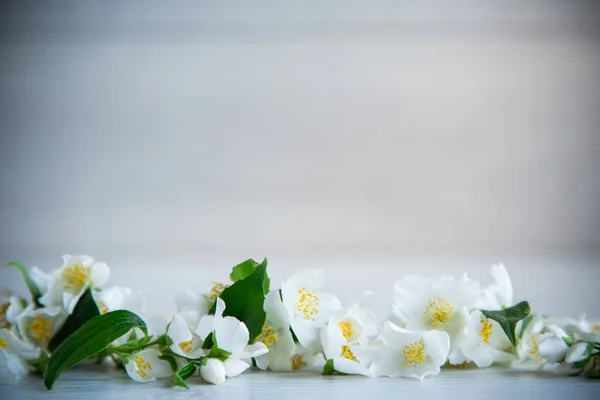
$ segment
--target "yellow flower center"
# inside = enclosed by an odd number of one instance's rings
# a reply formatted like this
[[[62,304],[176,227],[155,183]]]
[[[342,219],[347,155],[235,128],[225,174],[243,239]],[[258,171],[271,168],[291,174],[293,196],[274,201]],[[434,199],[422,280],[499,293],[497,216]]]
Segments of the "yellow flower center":
[[[148,362],[142,356],[138,356],[135,358],[136,370],[137,374],[142,378],[145,379],[147,376],[148,371],[152,369],[152,365]]]
[[[191,352],[193,349],[192,345],[193,341],[193,338],[187,341],[180,342],[179,346],[181,350],[187,353]]]
[[[425,309],[424,313],[428,318],[432,326],[436,329],[444,329],[447,325],[452,320],[455,309],[448,300],[435,296],[433,300],[430,300],[426,308]]]
[[[307,366],[307,364],[303,358],[302,356],[297,354],[291,357],[290,356],[290,360],[291,366],[293,371],[297,371],[301,369],[302,367]]]
[[[347,346],[342,346],[341,352],[340,356],[349,360],[356,361],[358,361],[357,360],[350,348],[346,345]]]
[[[101,314],[105,314],[110,311],[109,310],[105,303],[103,301],[99,300],[97,303],[98,308]]]
[[[213,302],[220,296],[226,287],[227,286],[223,284],[218,282],[213,282],[213,285],[210,291],[209,299]]]
[[[598,324],[593,326],[592,327],[592,332],[595,334],[599,334],[600,332],[600,324]]]
[[[481,328],[479,332],[480,342],[481,345],[483,343],[490,344],[490,338],[492,334],[492,323],[486,318],[482,316],[480,320],[481,324]]]
[[[540,362],[544,360],[544,358],[540,356],[539,352],[539,348],[537,338],[535,334],[531,334],[530,337],[531,347],[529,353],[530,356],[536,361]]]
[[[404,346],[403,350],[402,350],[405,361],[402,362],[402,366],[412,366],[422,364],[425,362],[425,347],[422,340],[413,342],[409,345]]]
[[[52,334],[52,329],[53,323],[50,321],[38,315],[29,325],[29,331],[32,336],[36,342],[40,343],[46,343],[50,338]]]
[[[73,266],[66,267],[61,274],[62,280],[64,281],[63,288],[66,291],[73,293],[79,293],[83,289],[87,282],[90,275],[90,269],[82,266],[78,264],[74,264]]]
[[[2,338],[0,338],[0,348],[5,349],[7,348],[7,344],[5,340]]]
[[[338,324],[339,328],[340,328],[345,339],[349,339],[354,333],[352,325],[353,324],[349,321],[346,320],[339,323]]]
[[[269,353],[271,351],[271,347],[278,342],[278,337],[273,331],[270,325],[265,322],[262,328],[261,332],[254,341],[254,343],[262,342],[269,349]]]
[[[319,300],[318,296],[315,295],[314,291],[309,291],[304,287],[297,291],[300,295],[298,301],[294,303],[294,307],[295,306],[298,313],[302,314],[304,319],[313,321],[315,320],[314,315],[318,313]]]
[[[6,314],[8,309],[10,306],[10,302],[7,302],[0,305],[0,329],[4,328],[8,329],[12,326],[11,325],[6,318]]]

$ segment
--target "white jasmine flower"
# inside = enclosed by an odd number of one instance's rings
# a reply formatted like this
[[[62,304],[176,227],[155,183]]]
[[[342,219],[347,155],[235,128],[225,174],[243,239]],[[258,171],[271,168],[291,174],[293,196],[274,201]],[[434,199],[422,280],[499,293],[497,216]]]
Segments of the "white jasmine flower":
[[[114,286],[109,288],[98,291],[93,291],[92,295],[96,303],[101,314],[117,310],[127,310],[137,314],[143,312],[145,307],[145,299],[140,291],[135,291],[128,287]]]
[[[450,348],[450,339],[446,332],[437,330],[421,331],[412,331],[401,328],[386,320],[383,326],[381,341],[384,345],[379,347],[377,355],[372,364],[371,369],[376,376],[403,377],[410,377],[422,380],[425,376],[439,373],[441,367],[447,360]]]
[[[14,333],[5,328],[0,330],[0,384],[15,384],[20,380],[28,375],[29,371],[29,367],[24,360],[38,357],[39,351],[31,345],[24,342],[17,338]]]
[[[568,334],[561,328],[555,325],[549,325],[544,329],[539,337],[539,354],[549,363],[558,363],[563,361],[567,353],[569,346],[566,341],[573,341]]]
[[[283,303],[287,311],[291,328],[295,334],[300,344],[307,349],[316,349],[319,337],[319,329],[325,325],[332,314],[337,311],[341,310],[341,305],[338,299],[332,295],[321,291],[325,281],[325,277],[323,272],[319,270],[307,270],[294,275],[288,280],[282,283],[281,292]]]
[[[251,366],[245,360],[268,352],[268,348],[262,343],[247,344],[249,340],[249,333],[246,325],[235,318],[230,316],[224,317],[222,315],[226,306],[222,299],[216,298],[216,305],[215,314],[202,317],[195,332],[199,337],[202,342],[212,333],[213,335],[213,342],[221,349],[231,353],[224,365],[227,377],[230,378],[235,377]]]
[[[513,289],[511,280],[505,267],[503,264],[496,264],[491,266],[491,274],[494,282],[483,288],[482,291],[481,297],[476,306],[478,309],[489,310],[498,310],[510,307],[513,301]]]
[[[256,364],[260,369],[265,370],[269,368],[275,371],[286,371],[293,370],[293,365],[289,360],[294,356],[294,352],[296,348],[290,329],[288,313],[280,297],[279,291],[270,291],[265,298],[264,307],[266,314],[266,320],[261,332],[256,338],[254,342],[262,342],[268,349],[269,352],[256,357]]]
[[[17,325],[19,333],[25,340],[34,345],[40,347],[45,348],[50,340],[58,331],[62,326],[67,317],[61,307],[52,307],[36,309],[32,306],[28,306],[17,318]]]
[[[419,276],[410,276],[400,280],[396,283],[392,311],[396,318],[403,322],[406,329],[419,331],[433,329],[447,332],[450,338],[451,348],[449,356],[450,364],[460,364],[466,360],[460,351],[458,345],[469,317],[469,311],[473,309],[481,294],[479,284],[465,275],[459,280],[445,276],[437,280]]]
[[[513,361],[514,357],[508,351],[513,347],[498,322],[487,318],[478,310],[473,310],[470,315],[470,318],[465,330],[465,334],[461,337],[459,346],[461,351],[468,361],[472,361],[480,368],[488,367],[495,362],[507,363]]]
[[[375,349],[356,343],[349,343],[346,337],[347,336],[342,328],[331,319],[328,324],[320,330],[320,337],[324,355],[327,360],[332,360],[334,369],[339,372],[349,374],[355,374],[373,377],[373,373],[369,369],[370,365],[375,355]]]
[[[185,319],[179,314],[177,314],[168,326],[167,335],[173,342],[170,348],[175,354],[191,359],[196,359],[204,355],[204,351],[202,348],[203,340],[198,336],[194,334]]]
[[[130,378],[139,382],[152,382],[158,379],[173,376],[174,374],[170,365],[167,361],[160,359],[162,354],[156,349],[149,348],[133,354],[129,356],[129,360],[125,366],[126,371]]]
[[[107,281],[109,273],[109,267],[104,263],[95,262],[91,257],[85,256],[63,256],[64,262],[62,267],[52,273],[52,282],[48,285],[48,289],[38,301],[47,307],[62,306],[68,314],[72,313],[79,299],[86,289],[91,288],[97,288],[103,285]],[[38,276],[36,280],[41,280]]]
[[[226,371],[224,363],[220,360],[215,358],[209,358],[204,365],[201,365],[200,370],[200,375],[204,381],[213,384],[220,384],[224,382],[226,378]]]
[[[19,299],[9,290],[3,290],[0,294],[0,329],[4,328],[9,329],[15,326],[18,315],[22,313],[24,309]]]
[[[193,310],[198,312],[202,315],[207,315],[209,311],[210,307],[215,300],[209,301],[210,299],[205,295],[200,294],[190,290],[186,290],[178,295],[175,302],[177,311],[180,312],[184,310]]]
[[[533,364],[538,365],[545,362],[545,360],[541,354],[540,356],[539,343],[541,332],[544,326],[544,321],[542,317],[538,316],[534,316],[530,323],[527,326],[522,333],[521,339],[517,343],[517,348],[518,362],[522,364]],[[520,321],[517,325],[516,331],[520,332],[523,325],[523,321]]]

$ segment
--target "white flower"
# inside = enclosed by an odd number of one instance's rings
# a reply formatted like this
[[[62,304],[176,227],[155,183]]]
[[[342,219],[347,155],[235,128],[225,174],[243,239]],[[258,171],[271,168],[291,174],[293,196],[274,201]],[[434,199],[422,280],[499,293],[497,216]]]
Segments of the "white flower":
[[[144,311],[145,305],[145,299],[140,291],[135,291],[128,287],[114,286],[109,288],[98,291],[93,291],[92,295],[96,303],[101,314],[117,310],[127,310],[138,314]]]
[[[62,326],[67,317],[61,307],[52,307],[36,309],[32,306],[28,306],[17,318],[17,325],[19,333],[25,340],[34,345],[40,347],[46,347],[51,338],[55,335]]]
[[[340,326],[331,320],[327,325],[320,330],[320,337],[324,355],[327,360],[332,360],[334,369],[339,372],[349,374],[355,374],[373,377],[373,373],[369,369],[371,363],[375,355],[375,349],[356,343],[349,343],[344,332]]]
[[[383,326],[381,338],[383,345],[378,349],[378,353],[373,362],[371,368],[375,376],[404,377],[410,377],[422,380],[425,376],[439,373],[441,367],[447,360],[450,348],[450,342],[448,334],[443,331],[434,330],[424,331],[412,331],[401,328],[386,320]]]
[[[478,309],[489,310],[498,310],[512,306],[513,296],[513,289],[511,280],[505,267],[503,264],[496,264],[491,266],[491,274],[493,279],[493,283],[483,288],[481,297],[476,306]]]
[[[203,343],[212,332],[213,336],[213,342],[217,347],[230,353],[229,357],[224,364],[226,371],[226,376],[229,378],[235,377],[251,366],[244,359],[255,357],[268,352],[268,348],[262,343],[247,344],[249,340],[249,333],[246,325],[235,318],[230,316],[224,317],[222,315],[226,306],[222,299],[216,298],[216,305],[215,314],[202,317],[195,332]]]
[[[32,346],[18,339],[13,332],[7,329],[0,329],[0,384],[14,384],[29,374],[29,367],[24,360],[38,357],[39,351]]]
[[[169,377],[175,375],[170,365],[167,361],[160,359],[161,353],[155,349],[149,348],[133,354],[129,356],[129,360],[125,366],[126,371],[130,378],[139,382],[151,382],[157,379]]]
[[[289,317],[280,297],[279,291],[275,290],[268,293],[265,299],[264,305],[264,309],[266,313],[266,320],[261,332],[255,339],[255,343],[262,342],[268,349],[269,352],[256,357],[256,364],[260,369],[265,370],[269,368],[274,371],[286,371],[293,370],[293,366],[289,361],[294,354],[296,347],[290,330],[289,321]]]
[[[18,315],[22,313],[24,309],[20,301],[12,292],[7,290],[0,293],[0,329],[4,328],[9,329],[15,325]]]
[[[224,382],[226,378],[226,370],[224,364],[221,360],[214,358],[208,358],[205,365],[201,365],[200,370],[200,375],[204,381],[213,384],[219,384]]]
[[[548,325],[542,332],[539,338],[539,354],[549,363],[558,363],[563,361],[567,353],[569,346],[566,342],[572,340],[563,329],[555,325]]]
[[[533,364],[538,365],[545,362],[544,358],[540,355],[539,348],[539,341],[542,330],[544,326],[544,321],[542,317],[538,316],[534,316],[525,329],[523,329],[523,321],[521,321],[517,324],[516,331],[519,333],[523,331],[520,339],[517,343],[517,348],[518,362],[522,364]]]
[[[108,266],[104,263],[95,262],[91,257],[85,256],[63,256],[64,262],[62,268],[55,270],[52,274],[52,280],[48,285],[48,289],[38,301],[47,307],[62,306],[68,314],[71,314],[82,294],[90,287],[95,288],[102,286],[108,280],[109,270]],[[44,281],[38,275],[36,281]]]
[[[336,311],[341,310],[341,305],[339,301],[335,296],[319,291],[323,286],[325,281],[325,277],[323,272],[319,270],[307,270],[294,275],[288,280],[282,283],[281,292],[283,303],[288,313],[290,326],[302,346],[308,349],[315,349],[318,344],[319,334],[319,329],[326,324],[330,316]]]
[[[173,342],[169,348],[176,354],[191,359],[196,359],[204,355],[204,351],[202,348],[203,340],[192,332],[192,330],[182,315],[177,314],[168,326],[167,335]]]
[[[400,280],[396,283],[392,311],[396,318],[403,322],[406,329],[419,331],[433,329],[447,332],[450,338],[451,348],[449,356],[450,364],[460,364],[466,360],[458,348],[459,341],[468,320],[468,312],[473,309],[481,294],[479,284],[475,281],[471,280],[465,275],[459,280],[445,276],[437,280],[419,276],[410,276]]]
[[[472,361],[480,368],[487,367],[496,362],[507,363],[513,361],[514,357],[506,351],[513,347],[498,322],[487,318],[478,310],[473,310],[470,315],[470,319],[465,330],[465,334],[461,337],[459,346],[461,351],[468,361]]]

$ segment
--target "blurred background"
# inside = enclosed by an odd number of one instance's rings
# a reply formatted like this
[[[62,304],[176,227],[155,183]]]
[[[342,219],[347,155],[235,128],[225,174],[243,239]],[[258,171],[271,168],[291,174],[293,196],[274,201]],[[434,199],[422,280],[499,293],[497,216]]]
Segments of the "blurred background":
[[[597,298],[600,287],[600,3],[593,1],[340,1],[288,1],[100,2],[3,2],[0,6],[0,253],[2,263],[15,260],[49,269],[61,266],[61,254],[88,254],[112,266],[111,283],[136,287],[146,293],[149,314],[172,315],[175,294],[187,288],[204,291],[214,280],[226,280],[230,267],[247,258],[268,258],[274,284],[303,268],[325,268],[329,277],[328,289],[350,302],[369,289],[376,293],[366,302],[382,316],[388,312],[394,281],[408,274],[459,275],[464,271],[487,284],[489,264],[504,261],[513,278],[516,300],[529,299],[535,311],[561,316],[586,314],[600,319]],[[1,284],[23,288],[16,270],[0,269]]]

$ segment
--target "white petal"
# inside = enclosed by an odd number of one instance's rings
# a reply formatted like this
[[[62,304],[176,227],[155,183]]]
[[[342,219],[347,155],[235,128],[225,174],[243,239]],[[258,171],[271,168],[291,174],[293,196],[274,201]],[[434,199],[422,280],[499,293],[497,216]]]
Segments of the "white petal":
[[[267,316],[267,322],[271,325],[272,329],[277,330],[281,329],[286,327],[289,328],[289,316],[287,311],[280,296],[279,291],[270,291],[267,295],[264,302],[264,310]]]
[[[194,309],[199,311],[203,314],[208,314],[209,308],[209,303],[205,297],[197,293],[190,290],[186,290],[178,295],[175,302],[177,310],[179,311],[183,309]]]
[[[245,346],[242,353],[241,354],[240,358],[250,358],[259,356],[265,354],[269,352],[269,349],[262,342],[258,342],[250,345]]]
[[[189,329],[188,325],[183,318],[179,315],[175,315],[168,328],[167,335],[171,338],[173,342],[170,348],[173,352],[183,357],[188,357],[187,353],[180,347],[181,343],[193,340],[193,336]]]
[[[51,275],[41,270],[36,267],[32,267],[29,272],[29,275],[42,294],[45,294],[48,290],[51,284],[54,279]]]
[[[332,359],[340,356],[341,352],[341,348],[347,343],[340,328],[336,324],[328,323],[325,327],[321,328],[320,333],[321,344],[325,358]]]
[[[236,359],[232,358],[228,358],[224,363],[227,378],[232,378],[237,376],[249,368],[249,364],[241,360]]]
[[[161,316],[156,316],[145,321],[147,326],[148,335],[153,336],[160,336],[166,332],[166,328],[168,324],[167,320]]]
[[[364,366],[359,363],[359,362],[340,357],[336,357],[334,360],[334,369],[339,372],[348,374],[357,375],[363,375],[369,377],[373,377],[372,372]]]
[[[100,287],[107,282],[109,276],[110,270],[107,264],[102,262],[97,262],[99,263],[94,263],[91,267],[90,280],[94,288]]]
[[[4,349],[0,348],[0,385],[5,384],[15,384],[28,375],[29,369],[28,367],[18,356],[6,353]]]
[[[204,341],[214,330],[215,323],[215,319],[214,315],[206,315],[201,318],[195,331],[196,334]]]
[[[582,360],[587,357],[588,347],[589,347],[588,343],[579,342],[572,345],[569,349],[565,358],[565,362],[570,363],[574,363]]]
[[[249,333],[246,326],[234,317],[224,317],[215,330],[216,342],[218,347],[224,350],[226,350],[232,353],[232,355],[243,352],[244,348],[248,342],[249,338]]]
[[[319,327],[310,321],[303,320],[297,319],[293,319],[291,325],[291,327],[297,338],[299,343],[304,347],[311,349],[315,349],[318,344],[319,334]]]

